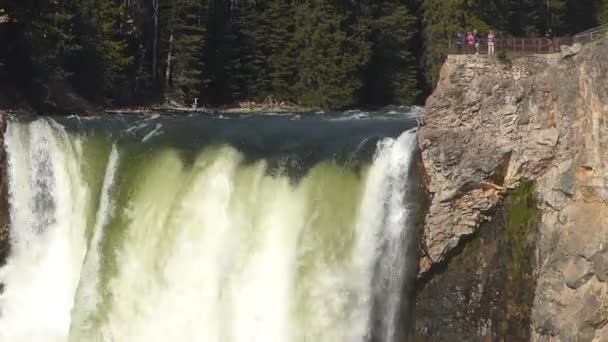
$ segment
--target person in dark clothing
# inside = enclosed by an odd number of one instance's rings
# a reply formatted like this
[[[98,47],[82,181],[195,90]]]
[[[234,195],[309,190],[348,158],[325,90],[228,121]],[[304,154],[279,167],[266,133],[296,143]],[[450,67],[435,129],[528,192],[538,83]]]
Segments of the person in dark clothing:
[[[546,32],[545,37],[547,41],[548,50],[551,51],[553,50],[553,36],[552,29],[548,29]]]
[[[474,40],[476,55],[479,55],[481,39],[478,31],[476,30],[474,30]]]
[[[464,44],[465,44],[465,37],[463,33],[459,32],[457,35],[456,43],[457,45],[457,51],[458,53],[462,53]]]

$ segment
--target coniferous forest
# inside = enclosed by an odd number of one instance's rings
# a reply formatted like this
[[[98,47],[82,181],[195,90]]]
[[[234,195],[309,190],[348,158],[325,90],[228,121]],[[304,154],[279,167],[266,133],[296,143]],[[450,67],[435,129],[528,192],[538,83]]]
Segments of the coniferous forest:
[[[0,80],[30,97],[43,100],[51,84],[67,84],[83,98],[93,103],[110,106],[128,106],[154,104],[170,101],[188,105],[198,98],[201,104],[218,105],[247,100],[261,101],[268,96],[306,106],[333,108],[421,103],[432,89],[451,40],[459,32],[476,29],[482,32],[492,29],[502,35],[523,36],[542,36],[551,28],[554,35],[571,35],[608,21],[608,0],[0,0]]]

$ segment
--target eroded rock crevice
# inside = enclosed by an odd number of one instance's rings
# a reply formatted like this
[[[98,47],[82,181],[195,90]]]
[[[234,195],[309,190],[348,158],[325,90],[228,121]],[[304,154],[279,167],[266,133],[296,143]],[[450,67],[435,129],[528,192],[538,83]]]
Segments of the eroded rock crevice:
[[[514,341],[528,340],[531,335],[530,314],[533,302],[536,283],[533,264],[528,261],[534,260],[540,218],[535,199],[532,183],[526,183],[508,193],[504,203],[495,213],[493,221],[484,223],[478,232],[464,240],[451,256],[430,274],[419,280],[417,293],[416,322],[416,341],[497,341],[501,340]]]

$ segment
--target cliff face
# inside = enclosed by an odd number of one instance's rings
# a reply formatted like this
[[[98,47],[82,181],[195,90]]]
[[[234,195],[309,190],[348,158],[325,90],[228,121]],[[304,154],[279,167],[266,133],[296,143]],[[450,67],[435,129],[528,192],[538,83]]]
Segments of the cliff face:
[[[0,111],[0,165],[3,165],[0,168],[0,266],[4,265],[8,256],[10,248],[9,221],[8,194],[8,181],[6,175],[6,155],[4,147],[4,134],[6,127],[6,115]],[[2,284],[0,282],[0,292],[2,288]]]
[[[420,268],[423,275],[445,262],[466,237],[478,233],[483,223],[489,221],[509,189],[524,181],[535,181],[540,219],[534,257],[529,257],[537,283],[531,313],[531,339],[538,341],[608,341],[608,198],[608,41],[587,45],[578,54],[564,58],[558,55],[521,57],[510,61],[482,56],[451,56],[443,67],[437,89],[427,103],[427,122],[418,135],[432,200],[425,224]]]
[[[494,213],[492,221],[483,223],[478,232],[459,246],[457,253],[446,262],[442,263],[442,267],[420,281],[424,282],[424,286],[418,287],[415,315],[417,341],[525,341],[530,339],[531,333],[530,315],[536,287],[533,264],[529,262],[530,258],[534,258],[538,232],[539,213],[536,207],[533,182],[525,182],[509,193],[502,206]]]

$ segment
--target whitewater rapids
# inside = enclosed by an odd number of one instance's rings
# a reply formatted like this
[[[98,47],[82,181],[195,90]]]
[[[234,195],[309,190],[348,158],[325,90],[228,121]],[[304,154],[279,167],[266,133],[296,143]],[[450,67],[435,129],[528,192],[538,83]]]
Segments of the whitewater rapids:
[[[404,283],[410,272],[403,259],[414,235],[408,192],[415,142],[414,130],[376,139],[371,159],[355,167],[328,157],[316,160],[296,178],[275,159],[249,155],[230,143],[212,143],[187,151],[174,144],[152,144],[163,135],[163,124],[152,124],[136,145],[99,130],[74,131],[51,119],[10,120],[5,137],[9,184],[11,253],[0,275],[5,290],[0,294],[0,342],[148,342],[152,341],[251,342],[307,342],[396,341],[402,316]]]

